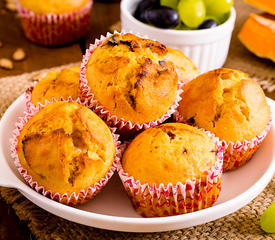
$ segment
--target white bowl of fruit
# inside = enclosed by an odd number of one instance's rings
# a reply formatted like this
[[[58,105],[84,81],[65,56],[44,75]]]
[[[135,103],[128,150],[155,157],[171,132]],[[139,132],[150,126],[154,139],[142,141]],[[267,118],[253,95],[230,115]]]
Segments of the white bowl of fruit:
[[[222,67],[226,59],[228,52],[232,33],[236,17],[236,13],[233,7],[233,0],[122,0],[121,5],[121,19],[123,32],[131,32],[152,38],[164,44],[169,47],[182,50],[196,65],[201,73],[214,69]]]

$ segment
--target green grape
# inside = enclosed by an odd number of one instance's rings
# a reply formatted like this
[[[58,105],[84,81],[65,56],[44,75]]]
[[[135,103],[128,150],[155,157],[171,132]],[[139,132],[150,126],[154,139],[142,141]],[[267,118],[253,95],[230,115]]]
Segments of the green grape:
[[[213,20],[217,22],[218,24],[219,25],[225,22],[230,16],[230,12],[228,13],[226,13],[222,15],[217,17],[218,16],[214,16],[206,15],[205,20],[205,21],[208,20]]]
[[[192,28],[188,27],[181,22],[182,23],[180,23],[174,28],[172,29],[175,30],[194,30],[194,28]]]
[[[206,12],[205,6],[203,0],[180,0],[179,4],[178,5],[178,10],[179,16],[182,22],[188,27],[192,28],[196,28],[203,22],[205,18]]]
[[[266,232],[269,233],[275,233],[275,202],[273,202],[265,211],[262,215],[260,221],[261,228]]]
[[[220,24],[224,23],[228,18],[229,20],[230,14],[230,12],[228,12],[224,14],[217,17],[218,21],[219,25]]]
[[[178,0],[160,0],[160,5],[163,6],[169,7],[177,11]]]
[[[230,10],[233,5],[233,0],[204,0],[205,5],[206,7],[206,11],[207,15],[215,17],[219,17],[229,12],[230,12]]]
[[[183,24],[181,22],[175,27],[171,29],[175,30],[181,30],[181,28]]]

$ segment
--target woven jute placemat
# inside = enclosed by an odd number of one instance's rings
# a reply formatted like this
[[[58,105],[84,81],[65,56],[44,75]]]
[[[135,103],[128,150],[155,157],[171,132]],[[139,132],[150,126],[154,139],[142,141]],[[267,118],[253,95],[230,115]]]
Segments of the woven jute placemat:
[[[215,221],[210,222],[202,225],[180,230],[158,233],[127,233],[104,230],[81,225],[68,221],[44,211],[22,196],[17,190],[13,189],[0,187],[0,197],[13,207],[20,220],[27,222],[30,229],[37,239],[108,239],[113,240],[118,239],[149,240],[169,239],[173,240],[180,239],[262,239],[275,239],[275,234],[267,234],[262,231],[259,224],[260,217],[263,212],[271,203],[275,201],[275,175],[272,180],[262,193],[249,204],[234,213]],[[267,60],[262,60],[256,57],[248,51],[241,45],[236,36],[244,21],[250,12],[255,12],[259,11],[245,4],[241,0],[236,0],[235,4],[238,14],[235,30],[233,34],[231,46],[228,59],[225,65],[226,67],[238,69],[246,72],[264,88],[267,95],[274,96],[275,86],[275,64]],[[47,69],[36,72],[23,74],[18,76],[2,78],[0,80],[0,118],[7,108],[32,82],[33,77],[39,73],[54,70],[52,69]],[[81,64],[76,63],[70,65],[62,66],[62,68]]]

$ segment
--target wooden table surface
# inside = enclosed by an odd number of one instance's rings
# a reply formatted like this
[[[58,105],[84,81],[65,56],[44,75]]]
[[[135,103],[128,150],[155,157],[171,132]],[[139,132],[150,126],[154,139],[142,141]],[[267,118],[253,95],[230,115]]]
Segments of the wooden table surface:
[[[110,27],[118,21],[120,17],[119,4],[119,0],[116,0],[117,3],[103,3],[105,0],[94,2],[91,19],[90,30],[88,36],[72,44],[60,47],[45,47],[34,44],[30,42],[25,38],[21,28],[19,20],[15,13],[5,9],[4,5],[4,0],[0,0],[0,41],[4,44],[0,49],[0,58],[11,58],[12,55],[16,48],[23,48],[27,54],[27,58],[23,61],[14,63],[14,70],[5,70],[0,68],[0,78],[37,70],[65,64],[73,62],[81,61],[83,52],[90,42],[94,42],[94,39],[110,30]],[[0,200],[0,239],[11,240],[15,239],[19,240],[32,239],[36,239],[30,232],[26,223],[19,221],[12,208]],[[265,93],[271,98],[275,99],[275,91],[271,93]]]
[[[23,61],[14,63],[14,70],[5,70],[0,68],[0,78],[37,70],[61,65],[73,62],[81,61],[83,50],[90,42],[94,42],[94,39],[109,31],[112,25],[119,21],[120,18],[119,3],[103,3],[99,1],[95,2],[92,9],[91,20],[89,35],[85,38],[78,41],[72,44],[60,47],[52,47],[50,48],[37,45],[30,42],[25,38],[18,18],[14,12],[6,10],[4,0],[0,0],[0,41],[4,44],[0,49],[0,58],[11,58],[12,55],[16,48],[23,48],[27,54],[27,58]],[[12,208],[0,200],[0,240],[15,240],[36,239],[30,232],[26,223],[19,221]]]

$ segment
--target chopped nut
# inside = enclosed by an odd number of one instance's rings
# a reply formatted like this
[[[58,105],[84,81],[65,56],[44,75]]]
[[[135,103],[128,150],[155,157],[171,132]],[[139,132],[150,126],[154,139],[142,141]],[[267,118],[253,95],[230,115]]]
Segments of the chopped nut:
[[[39,73],[35,75],[32,77],[32,81],[38,81],[45,77],[47,74],[48,73],[43,72],[41,73]]]
[[[0,67],[4,69],[10,70],[13,69],[13,65],[12,61],[6,58],[1,58],[0,61]]]
[[[12,59],[15,61],[21,61],[25,59],[26,58],[26,54],[22,48],[17,48],[14,53],[13,52]]]

